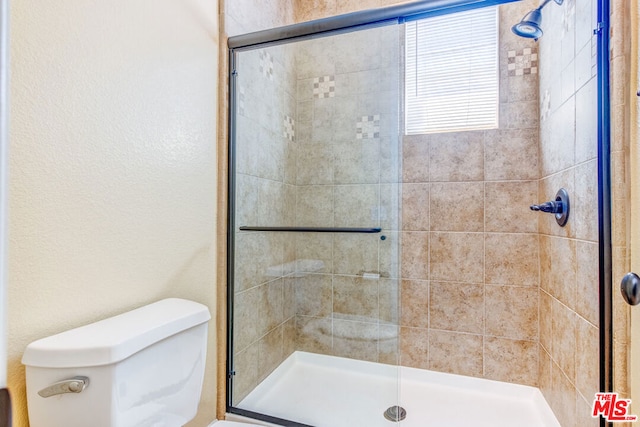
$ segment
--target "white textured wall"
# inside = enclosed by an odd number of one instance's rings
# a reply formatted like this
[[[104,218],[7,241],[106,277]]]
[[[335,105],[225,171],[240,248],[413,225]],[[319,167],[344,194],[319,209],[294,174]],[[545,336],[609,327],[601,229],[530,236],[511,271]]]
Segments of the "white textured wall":
[[[15,426],[27,426],[23,368],[19,362],[24,348],[32,340],[106,317],[170,296],[194,299],[215,309],[216,123],[218,39],[218,0],[93,0],[39,1],[13,0],[11,6],[10,236],[9,259],[9,382],[15,401]],[[215,324],[210,324],[208,372],[199,417],[193,425],[203,426],[215,416]]]

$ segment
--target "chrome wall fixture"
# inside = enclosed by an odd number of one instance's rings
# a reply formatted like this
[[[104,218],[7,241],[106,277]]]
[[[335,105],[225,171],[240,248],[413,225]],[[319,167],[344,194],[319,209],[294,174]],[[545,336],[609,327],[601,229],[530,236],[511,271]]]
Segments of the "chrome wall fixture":
[[[541,10],[552,0],[546,0],[537,8],[532,10],[525,15],[519,23],[515,24],[512,28],[512,32],[520,37],[531,38],[536,40],[542,36],[543,32],[541,27],[542,17]],[[563,0],[554,0],[557,5],[562,5]]]
[[[89,378],[84,376],[75,376],[75,377],[57,382],[37,392],[41,397],[46,398],[63,394],[72,393],[80,393],[88,387],[89,383]]]

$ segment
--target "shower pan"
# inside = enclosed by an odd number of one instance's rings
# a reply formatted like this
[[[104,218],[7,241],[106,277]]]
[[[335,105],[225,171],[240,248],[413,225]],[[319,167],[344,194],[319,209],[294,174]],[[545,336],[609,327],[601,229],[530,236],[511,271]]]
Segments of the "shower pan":
[[[230,68],[227,413],[284,426],[384,426],[393,421],[409,427],[428,425],[554,426],[600,424],[588,411],[594,393],[610,388],[608,219],[606,203],[608,193],[606,119],[597,107],[605,102],[603,75],[577,61],[600,39],[577,30],[596,22],[591,8],[567,10],[571,0],[543,10],[546,36],[538,42],[512,34],[511,27],[532,8],[532,2],[442,0],[414,2],[229,38]],[[571,195],[571,216],[541,214],[560,188]],[[568,65],[558,52],[568,33],[573,39],[576,73],[563,80],[556,77]],[[590,127],[600,119],[600,130]]]

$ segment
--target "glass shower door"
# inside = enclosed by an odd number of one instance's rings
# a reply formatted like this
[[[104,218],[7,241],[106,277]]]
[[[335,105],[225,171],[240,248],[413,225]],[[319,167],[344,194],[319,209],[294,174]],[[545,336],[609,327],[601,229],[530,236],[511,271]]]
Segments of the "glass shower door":
[[[229,356],[231,361],[230,411],[268,420],[282,419],[313,426],[385,425],[384,410],[398,403],[399,176],[400,140],[399,136],[400,28],[396,24],[363,30],[234,51],[234,138],[231,148],[232,165],[231,210],[231,283],[232,319]]]

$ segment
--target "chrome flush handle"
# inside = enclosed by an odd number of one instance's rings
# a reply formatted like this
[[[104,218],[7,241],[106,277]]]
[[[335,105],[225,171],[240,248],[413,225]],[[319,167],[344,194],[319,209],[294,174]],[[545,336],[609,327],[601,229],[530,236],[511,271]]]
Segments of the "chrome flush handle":
[[[55,383],[39,391],[38,393],[41,397],[46,398],[57,395],[69,393],[81,393],[89,384],[89,378],[82,376],[77,376],[72,378]]]

